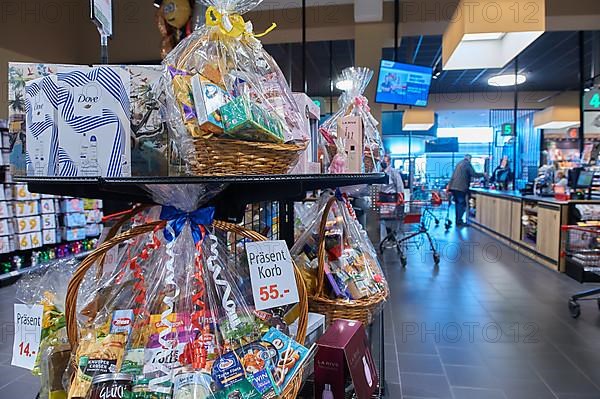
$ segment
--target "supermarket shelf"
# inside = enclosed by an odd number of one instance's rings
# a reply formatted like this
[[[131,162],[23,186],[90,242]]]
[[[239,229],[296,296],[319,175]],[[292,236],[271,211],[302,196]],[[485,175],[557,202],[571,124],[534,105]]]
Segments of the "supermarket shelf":
[[[64,258],[56,259],[50,262],[43,263],[39,265],[32,267],[26,267],[6,273],[0,275],[0,283],[7,280],[20,276],[27,273],[34,272],[41,269],[46,267],[50,264],[59,260],[67,260],[75,258],[76,259],[83,259],[93,251],[84,251],[84,252],[74,255],[69,256]]]
[[[140,203],[156,204],[148,190],[152,185],[205,185],[216,190],[223,189],[209,203],[217,208],[216,218],[236,222],[241,221],[246,204],[269,200],[288,201],[303,198],[307,191],[355,185],[386,183],[388,178],[384,173],[373,173],[371,174],[330,174],[308,175],[275,175],[229,176],[151,177],[111,178],[90,177],[74,178],[50,177],[14,177],[15,182],[27,183],[31,192],[122,201]]]

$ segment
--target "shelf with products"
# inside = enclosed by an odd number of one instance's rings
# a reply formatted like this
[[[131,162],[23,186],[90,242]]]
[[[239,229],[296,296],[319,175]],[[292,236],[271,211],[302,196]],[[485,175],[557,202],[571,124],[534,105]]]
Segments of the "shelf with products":
[[[68,255],[64,257],[52,259],[39,263],[34,266],[27,266],[14,270],[4,273],[0,274],[0,284],[6,281],[11,280],[24,274],[28,273],[32,273],[37,271],[49,265],[56,261],[61,260],[67,260],[72,258],[77,259],[83,259],[93,251],[91,250],[87,250],[82,252]]]
[[[531,201],[523,201],[522,209],[521,224],[522,230],[521,239],[526,243],[530,244],[535,245],[537,241],[538,207],[538,203]]]

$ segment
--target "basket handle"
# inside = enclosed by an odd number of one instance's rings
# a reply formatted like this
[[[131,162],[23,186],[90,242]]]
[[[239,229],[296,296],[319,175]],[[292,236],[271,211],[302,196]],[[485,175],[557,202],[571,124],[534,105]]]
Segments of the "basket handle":
[[[319,240],[317,257],[318,257],[317,285],[316,296],[319,297],[324,296],[324,280],[325,276],[324,269],[326,252],[325,247],[325,231],[328,215],[332,207],[336,200],[336,196],[332,196],[327,202],[323,213],[319,227],[319,234],[318,238]]]
[[[102,259],[109,250],[115,246],[136,236],[151,232],[165,225],[166,221],[158,221],[148,223],[142,226],[138,226],[116,236],[109,240],[104,242],[85,258],[74,273],[68,285],[65,307],[65,317],[68,340],[73,351],[77,346],[79,338],[79,333],[76,319],[77,299],[79,288],[87,272],[97,261]],[[306,288],[302,276],[294,263],[294,270],[299,297],[300,316],[296,338],[297,342],[303,343],[304,341],[308,324],[308,300]],[[256,232],[245,229],[238,225],[214,220],[213,227],[225,231],[232,232],[245,238],[255,241],[265,241],[267,238]]]

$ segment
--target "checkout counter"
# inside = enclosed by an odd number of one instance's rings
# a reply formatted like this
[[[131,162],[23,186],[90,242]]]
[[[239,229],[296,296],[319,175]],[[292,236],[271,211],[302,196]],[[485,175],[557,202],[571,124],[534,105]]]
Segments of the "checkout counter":
[[[599,218],[600,200],[559,200],[552,197],[545,197],[533,195],[524,195],[517,191],[500,191],[477,188],[472,188],[470,196],[468,214],[469,221],[471,225],[488,233],[519,252],[556,271],[566,272],[565,262],[561,254],[564,250],[565,236],[561,226],[569,224],[576,224],[582,220],[582,212],[592,218]],[[590,213],[585,213],[589,209],[594,211]],[[585,221],[594,223],[591,219]]]

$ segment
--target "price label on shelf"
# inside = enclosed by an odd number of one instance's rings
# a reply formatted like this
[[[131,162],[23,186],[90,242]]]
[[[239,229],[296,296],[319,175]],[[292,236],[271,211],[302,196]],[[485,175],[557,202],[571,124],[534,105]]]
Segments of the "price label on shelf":
[[[13,355],[11,365],[24,368],[31,370],[33,369],[36,357],[39,350],[41,336],[43,312],[43,305],[38,305],[30,306],[23,304],[14,304],[14,318],[15,332],[13,344]]]
[[[273,241],[253,242],[246,243],[246,250],[250,273],[254,301],[256,310],[264,310],[295,303],[299,301],[298,293],[291,256],[285,241],[284,240]]]

